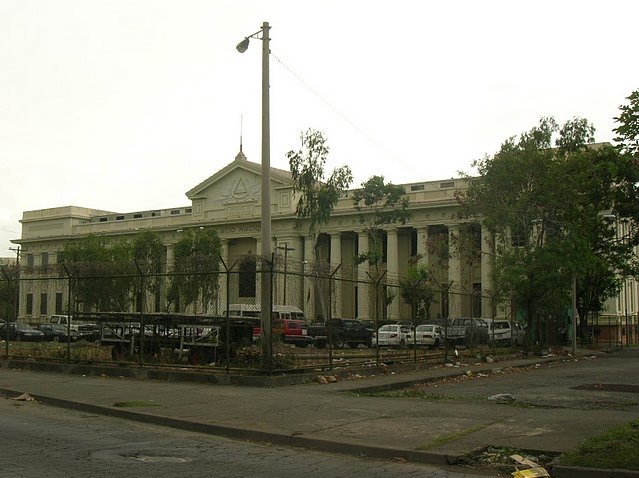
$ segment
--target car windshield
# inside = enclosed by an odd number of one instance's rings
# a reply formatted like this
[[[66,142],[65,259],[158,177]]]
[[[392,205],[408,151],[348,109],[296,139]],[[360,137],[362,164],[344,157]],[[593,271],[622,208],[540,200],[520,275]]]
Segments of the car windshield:
[[[379,328],[380,331],[395,331],[397,327],[396,325],[385,325]]]
[[[434,328],[434,326],[432,325],[418,325],[416,329],[421,332],[432,332]]]

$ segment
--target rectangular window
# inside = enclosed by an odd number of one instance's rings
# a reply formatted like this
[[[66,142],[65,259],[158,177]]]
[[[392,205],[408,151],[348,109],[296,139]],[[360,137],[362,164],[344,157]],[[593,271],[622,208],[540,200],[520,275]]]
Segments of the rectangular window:
[[[418,185],[411,185],[410,190],[413,191],[423,191],[424,189],[424,185],[422,184]]]
[[[49,263],[49,253],[47,252],[43,252],[41,255],[41,263],[42,267],[48,267]]]
[[[449,181],[445,182],[441,182],[440,184],[440,188],[442,189],[453,188],[454,186],[454,181]]]
[[[161,295],[160,290],[156,290],[155,292],[154,303],[155,309],[154,307],[154,312],[159,312],[162,310],[161,305]]]
[[[527,245],[528,241],[528,235],[524,227],[520,225],[516,225],[518,226],[511,228],[511,243],[512,247],[523,247]]]
[[[62,314],[63,312],[63,294],[58,292],[57,294],[56,292],[55,307],[55,314]]]
[[[26,257],[27,266],[30,267],[34,267],[34,255],[32,254],[27,254]]]
[[[252,258],[248,258],[240,264],[239,271],[239,297],[256,297],[256,261]]]
[[[47,293],[41,293],[40,300],[40,315],[46,317],[48,313],[48,297]]]
[[[182,211],[178,209],[176,210],[171,210],[171,215],[179,215],[181,212]]]
[[[142,214],[140,213],[135,213],[133,217],[136,218],[142,218]]]
[[[144,301],[143,293],[139,292],[137,293],[136,294],[136,312],[141,313],[143,312],[143,299]]]
[[[27,293],[26,296],[26,309],[25,311],[26,315],[33,315],[33,294],[31,293]]]

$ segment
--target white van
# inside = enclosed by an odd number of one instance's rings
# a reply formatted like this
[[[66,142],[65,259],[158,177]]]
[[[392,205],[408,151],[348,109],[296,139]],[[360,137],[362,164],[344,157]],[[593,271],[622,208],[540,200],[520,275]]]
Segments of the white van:
[[[261,306],[254,304],[229,304],[229,315],[233,318],[260,318]],[[272,319],[287,319],[302,320],[306,321],[303,311],[297,307],[286,305],[273,305],[272,315]],[[226,316],[226,311],[224,311],[222,315]]]

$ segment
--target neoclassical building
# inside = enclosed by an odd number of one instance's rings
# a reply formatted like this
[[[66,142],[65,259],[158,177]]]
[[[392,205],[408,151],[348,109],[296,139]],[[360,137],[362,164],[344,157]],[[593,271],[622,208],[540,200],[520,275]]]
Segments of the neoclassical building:
[[[213,227],[222,241],[222,257],[228,265],[236,258],[274,254],[285,257],[287,274],[278,277],[274,286],[274,302],[299,306],[311,320],[323,315],[312,280],[312,264],[318,261],[329,266],[338,282],[331,297],[332,316],[366,319],[379,315],[392,320],[410,319],[411,310],[398,293],[381,313],[372,299],[371,265],[355,261],[357,256],[369,249],[369,238],[359,219],[348,191],[342,195],[328,223],[322,228],[314,255],[315,237],[309,234],[308,226],[297,218],[295,212],[297,201],[290,172],[272,168],[270,181],[272,244],[261,244],[261,164],[248,161],[241,151],[232,162],[187,192],[188,205],[168,209],[121,213],[69,206],[23,212],[21,238],[13,241],[21,247],[23,264],[27,266],[43,266],[54,264],[66,241],[90,235],[98,235],[116,238],[130,238],[142,229],[158,232],[166,248],[166,267],[169,272],[174,261],[173,248],[182,231],[190,228]],[[437,286],[430,312],[431,317],[510,317],[510,309],[504,305],[494,307],[491,279],[494,245],[489,233],[479,225],[460,224],[455,214],[458,205],[454,195],[468,187],[466,178],[404,184],[411,216],[407,223],[386,228],[382,237],[384,281],[392,288],[407,271],[411,258],[419,255],[423,263],[431,265]],[[50,314],[66,310],[67,292],[63,282],[22,281],[19,317],[34,322],[42,321]],[[625,313],[637,315],[637,284],[628,284],[618,298],[610,301],[604,315],[616,317]],[[243,295],[236,290],[230,292],[229,302],[260,303],[258,287],[254,297]],[[221,304],[215,304],[204,313],[220,313]],[[165,304],[156,301],[150,311],[161,311]],[[464,255],[462,246],[473,252]]]

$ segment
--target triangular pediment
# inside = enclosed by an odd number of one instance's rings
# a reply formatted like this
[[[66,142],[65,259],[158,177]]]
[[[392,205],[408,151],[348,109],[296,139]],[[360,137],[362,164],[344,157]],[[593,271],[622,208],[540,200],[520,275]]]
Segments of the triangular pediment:
[[[261,164],[248,161],[241,151],[232,162],[187,192],[186,196],[191,200],[215,197],[221,199],[225,199],[239,201],[253,199],[257,199],[256,195],[259,195],[261,186]],[[276,188],[284,186],[292,186],[293,183],[290,172],[275,168],[271,168],[271,187]]]

